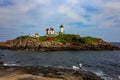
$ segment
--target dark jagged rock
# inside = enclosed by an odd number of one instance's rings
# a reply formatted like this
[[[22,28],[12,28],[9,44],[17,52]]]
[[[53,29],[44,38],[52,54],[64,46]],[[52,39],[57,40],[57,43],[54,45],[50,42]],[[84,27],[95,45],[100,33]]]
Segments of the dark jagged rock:
[[[0,65],[3,65],[4,64],[1,60],[0,63]]]
[[[40,69],[33,67],[29,69],[28,72],[29,74],[29,71],[33,73],[30,74],[36,74],[40,73],[44,75],[46,77],[54,78],[58,78],[66,80],[104,80],[102,79],[91,72],[81,71],[83,70],[75,71],[71,69],[61,68],[51,68],[53,67],[39,68]]]
[[[9,74],[11,72],[17,71],[21,71],[22,74],[29,74],[33,75],[46,77],[59,79],[66,80],[104,80],[102,79],[96,75],[91,72],[81,70],[75,71],[71,69],[61,68],[46,67],[40,67],[42,68],[36,67],[28,67],[30,68],[24,67],[14,67],[16,66],[12,67],[6,66],[7,67],[3,67],[1,68],[0,66],[0,71],[1,69],[6,71],[6,70],[11,69],[15,68],[13,69],[15,70],[9,71],[8,70]]]

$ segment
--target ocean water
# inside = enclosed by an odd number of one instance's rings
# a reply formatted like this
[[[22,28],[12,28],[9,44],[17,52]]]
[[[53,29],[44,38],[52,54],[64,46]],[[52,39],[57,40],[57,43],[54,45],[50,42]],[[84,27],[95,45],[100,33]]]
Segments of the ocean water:
[[[0,61],[4,61],[3,62],[8,64],[12,66],[18,65],[19,66],[48,66],[57,67],[72,68],[73,65],[78,66],[80,62],[83,64],[83,69],[88,70],[93,72],[99,76],[100,76],[106,80],[119,80],[118,78],[120,75],[120,51],[114,50],[116,51],[47,51],[43,52],[39,51],[23,51],[17,50],[19,51],[9,50],[0,50]]]

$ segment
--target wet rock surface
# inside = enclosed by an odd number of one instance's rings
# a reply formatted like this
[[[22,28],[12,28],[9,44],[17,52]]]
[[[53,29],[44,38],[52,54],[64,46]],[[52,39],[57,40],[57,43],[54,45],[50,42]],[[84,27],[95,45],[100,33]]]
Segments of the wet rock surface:
[[[41,76],[45,78],[53,78],[63,80],[104,80],[102,79],[91,72],[87,71],[80,70],[76,71],[71,69],[59,68],[45,67],[16,67],[2,66],[4,67],[0,67],[0,77],[7,76],[8,76],[12,73],[19,74],[29,74],[35,76]],[[25,79],[24,77],[24,80],[31,80],[27,78]],[[33,80],[40,80],[38,79],[34,79],[30,78]]]

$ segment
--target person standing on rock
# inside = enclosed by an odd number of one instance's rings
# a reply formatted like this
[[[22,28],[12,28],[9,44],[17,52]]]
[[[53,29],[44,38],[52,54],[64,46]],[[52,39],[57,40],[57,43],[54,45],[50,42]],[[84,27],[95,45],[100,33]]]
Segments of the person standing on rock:
[[[80,63],[79,66],[80,69],[82,69],[82,63]]]

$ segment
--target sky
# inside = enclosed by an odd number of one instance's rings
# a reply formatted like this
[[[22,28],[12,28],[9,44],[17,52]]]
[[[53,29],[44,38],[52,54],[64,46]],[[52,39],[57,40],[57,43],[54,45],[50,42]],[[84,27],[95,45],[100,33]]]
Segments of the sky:
[[[37,33],[42,36],[46,34],[45,29],[48,27],[53,27],[55,30],[55,32],[59,32],[59,27],[62,23],[64,26],[66,35],[67,34],[79,34],[81,37],[88,36],[96,37],[101,38],[106,41],[109,42],[120,42],[120,0],[0,0],[0,42],[6,41],[7,40],[14,39],[19,36],[24,35],[31,35],[31,36]]]

